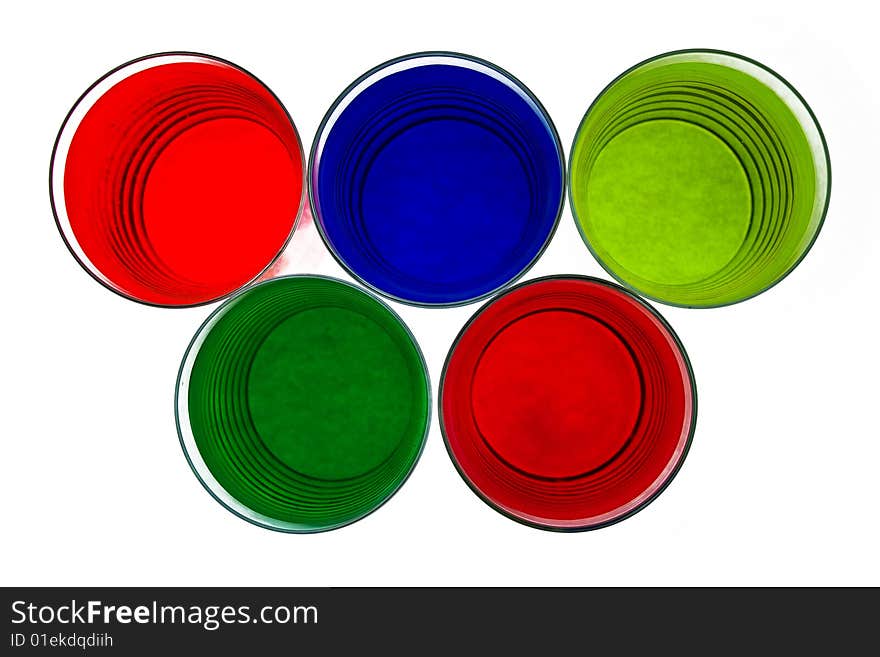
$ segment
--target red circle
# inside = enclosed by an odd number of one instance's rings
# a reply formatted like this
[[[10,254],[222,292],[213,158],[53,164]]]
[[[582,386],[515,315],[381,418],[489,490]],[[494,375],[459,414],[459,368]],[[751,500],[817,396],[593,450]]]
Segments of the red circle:
[[[467,483],[491,506],[520,521],[545,528],[576,530],[603,526],[634,513],[662,491],[684,459],[695,425],[695,390],[688,360],[680,343],[665,321],[642,301],[616,285],[585,277],[552,277],[521,284],[483,307],[461,332],[447,359],[440,390],[441,426],[450,456]]]
[[[62,180],[63,204],[55,209],[66,240],[83,265],[105,284],[126,296],[152,304],[174,306],[193,305],[219,299],[252,281],[273,261],[289,239],[302,203],[303,177],[302,151],[298,136],[283,106],[263,84],[233,64],[200,55],[162,55],[138,60],[110,74],[84,95],[71,114],[78,122],[61,130],[73,130],[67,149],[53,165]]]

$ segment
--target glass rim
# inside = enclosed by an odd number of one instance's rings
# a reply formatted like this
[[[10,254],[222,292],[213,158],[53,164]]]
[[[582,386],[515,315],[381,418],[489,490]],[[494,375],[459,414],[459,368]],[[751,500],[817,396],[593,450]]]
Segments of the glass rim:
[[[106,289],[125,299],[150,307],[176,309],[201,307],[226,299],[259,281],[279,259],[288,246],[301,220],[306,200],[305,178],[307,173],[305,156],[301,136],[287,108],[271,88],[249,70],[229,60],[213,55],[195,51],[176,50],[152,53],[131,59],[111,69],[92,82],[70,107],[61,124],[52,147],[49,166],[49,199],[56,227],[66,248],[81,268]],[[67,218],[66,206],[63,193],[63,180],[69,146],[82,120],[94,104],[106,91],[135,73],[166,64],[206,60],[233,68],[251,78],[266,91],[282,111],[295,135],[298,145],[300,169],[303,175],[303,183],[295,217],[287,236],[275,255],[259,272],[245,283],[235,289],[210,299],[187,304],[159,303],[139,298],[114,285],[90,260],[80,247]],[[83,109],[83,114],[75,121],[74,116]],[[109,83],[107,89],[100,89]],[[91,100],[87,107],[83,104]]]
[[[433,408],[432,383],[426,361],[420,346],[409,326],[389,304],[369,291],[353,283],[331,276],[315,274],[290,274],[271,278],[235,292],[210,313],[194,333],[182,357],[175,384],[174,415],[179,442],[188,465],[198,481],[214,500],[232,514],[257,527],[288,534],[312,534],[335,530],[358,522],[378,510],[391,500],[409,479],[421,459],[430,432]],[[402,328],[413,344],[424,376],[427,411],[424,428],[416,454],[407,472],[381,500],[378,504],[356,517],[331,525],[311,528],[295,523],[277,520],[254,511],[227,492],[210,471],[195,442],[188,420],[188,404],[189,376],[202,343],[213,326],[239,297],[260,286],[286,279],[317,279],[340,284],[355,291],[380,304]]]
[[[438,391],[438,418],[443,442],[450,460],[461,478],[474,494],[489,507],[504,516],[520,524],[545,531],[563,533],[576,533],[597,530],[616,524],[633,516],[648,506],[661,495],[681,470],[691,447],[696,430],[698,411],[698,396],[695,376],[689,356],[681,340],[673,328],[658,310],[632,290],[615,282],[587,275],[575,274],[552,274],[519,282],[478,308],[462,327],[449,348],[440,376]],[[443,395],[447,369],[453,354],[461,340],[473,323],[489,308],[503,297],[519,289],[536,283],[561,280],[578,280],[600,285],[622,293],[657,320],[663,330],[671,339],[682,358],[692,405],[690,422],[686,428],[686,437],[683,441],[682,450],[660,484],[644,499],[623,513],[594,524],[560,526],[543,523],[518,515],[491,499],[470,480],[457,460],[449,441],[443,415]]]
[[[448,308],[459,307],[485,300],[519,281],[537,262],[549,246],[559,226],[565,205],[567,183],[565,151],[558,132],[547,110],[533,92],[523,82],[503,68],[482,58],[454,51],[430,50],[410,53],[390,59],[371,68],[356,78],[338,95],[324,115],[315,133],[308,159],[308,173],[307,194],[314,222],[321,239],[336,262],[359,283],[376,294],[404,305],[421,308]],[[319,148],[331,118],[346,99],[369,79],[395,65],[408,61],[433,58],[470,62],[488,69],[516,87],[525,95],[526,100],[532,103],[550,132],[556,147],[561,174],[559,203],[551,229],[535,256],[514,276],[504,283],[478,296],[451,302],[422,302],[402,298],[381,289],[368,282],[350,267],[337,251],[323,227],[313,182],[316,175],[315,160],[320,158]]]
[[[620,81],[633,72],[657,61],[677,56],[702,55],[719,56],[741,61],[757,68],[779,82],[797,101],[805,112],[815,130],[821,146],[822,160],[825,170],[824,198],[818,220],[809,240],[793,263],[770,283],[743,297],[731,301],[697,305],[666,300],[645,292],[624,280],[608,266],[593,247],[580,222],[573,202],[571,173],[572,161],[570,156],[566,173],[566,189],[569,207],[578,233],[596,262],[620,285],[651,301],[673,307],[702,310],[732,306],[754,298],[775,287],[790,275],[801,263],[814,246],[824,225],[830,202],[832,183],[832,173],[829,148],[821,125],[809,104],[790,82],[770,67],[749,57],[726,50],[706,48],[691,48],[664,52],[638,62],[613,78],[593,99],[580,121],[572,139],[569,154],[573,153],[579,137],[587,119],[598,102]],[[785,99],[780,98],[790,110],[795,111]],[[803,123],[795,114],[803,130]],[[756,78],[761,83],[766,85],[763,80]]]

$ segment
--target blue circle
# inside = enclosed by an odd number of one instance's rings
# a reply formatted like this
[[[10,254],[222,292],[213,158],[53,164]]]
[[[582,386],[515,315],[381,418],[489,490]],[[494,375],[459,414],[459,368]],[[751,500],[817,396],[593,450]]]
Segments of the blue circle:
[[[481,60],[454,54],[419,54],[388,62],[358,79],[331,108],[318,131],[311,158],[310,191],[316,223],[325,241],[340,263],[356,278],[385,296],[416,305],[453,305],[481,299],[517,279],[533,264],[551,238],[561,213],[564,176],[563,151],[553,124],[536,98],[511,75]]]

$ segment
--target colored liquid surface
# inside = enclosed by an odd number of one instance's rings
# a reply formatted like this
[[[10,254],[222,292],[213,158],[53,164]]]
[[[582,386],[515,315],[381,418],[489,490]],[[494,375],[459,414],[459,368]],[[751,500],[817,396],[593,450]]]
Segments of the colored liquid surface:
[[[548,117],[521,85],[488,66],[461,57],[435,56],[403,60],[371,74],[333,107],[319,133],[313,158],[312,195],[318,226],[337,257],[357,277],[380,292],[403,301],[427,305],[455,304],[481,297],[501,287],[525,271],[541,251],[554,230],[560,210],[564,172],[561,148]]]
[[[737,252],[749,227],[750,193],[746,176],[734,153],[716,136],[700,127],[680,121],[655,120],[633,126],[610,141],[596,159],[587,190],[587,201],[595,235],[620,265],[641,278],[679,284],[696,282],[721,269]]]
[[[440,403],[443,433],[452,459],[466,481],[491,506],[519,520],[541,527],[572,530],[598,527],[623,518],[650,502],[667,484],[683,460],[693,430],[696,409],[693,382],[685,354],[669,328],[650,308],[618,287],[590,278],[560,277],[528,282],[502,295],[478,312],[460,335],[448,357],[441,386]]]
[[[272,280],[253,287],[224,306],[197,339],[194,353],[186,357],[183,372],[189,370],[188,383],[178,396],[185,395],[185,409],[180,409],[184,446],[191,434],[189,456],[199,477],[228,507],[259,524],[292,531],[312,531],[333,528],[356,520],[382,504],[398,489],[415,463],[423,443],[429,415],[429,387],[422,357],[408,330],[387,307],[352,286],[324,278],[294,277]]]
[[[57,153],[52,175],[61,175],[59,157],[63,158],[63,216],[58,219],[66,238],[87,269],[112,288],[127,296],[153,304],[176,306],[202,303],[222,297],[255,279],[281,251],[293,228],[302,199],[303,163],[299,139],[282,106],[261,83],[232,65],[200,56],[184,61],[164,62],[122,77],[93,100],[90,93],[81,103],[94,101],[76,127],[66,154]]]
[[[812,115],[792,89],[764,68],[736,57],[714,53],[682,53],[663,56],[633,69],[614,82],[595,102],[581,124],[572,150],[570,178],[572,207],[583,236],[604,267],[618,279],[651,298],[684,306],[716,306],[740,301],[763,291],[785,276],[805,254],[818,232],[826,208],[829,171],[824,142]]]

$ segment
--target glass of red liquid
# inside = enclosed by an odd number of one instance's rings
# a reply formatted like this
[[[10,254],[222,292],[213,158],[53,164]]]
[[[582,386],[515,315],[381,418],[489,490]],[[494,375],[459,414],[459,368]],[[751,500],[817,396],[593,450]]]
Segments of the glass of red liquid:
[[[129,62],[105,74],[82,95],[65,118],[54,146],[50,168],[50,195],[57,225],[69,250],[86,271],[108,288],[127,298],[152,305],[174,307],[199,305],[221,299],[260,277],[280,254],[293,232],[304,203],[304,155],[298,133],[286,109],[268,87],[241,67],[211,55],[179,52],[150,55]]]
[[[480,498],[508,517],[535,527],[563,531],[595,529],[625,519],[654,500],[671,481],[684,460],[694,432],[696,417],[696,388],[688,359],[679,339],[660,315],[635,295],[614,284],[586,277],[558,276],[533,280],[515,287],[483,306],[462,330],[449,353],[440,382],[440,425],[451,459],[465,481]]]

